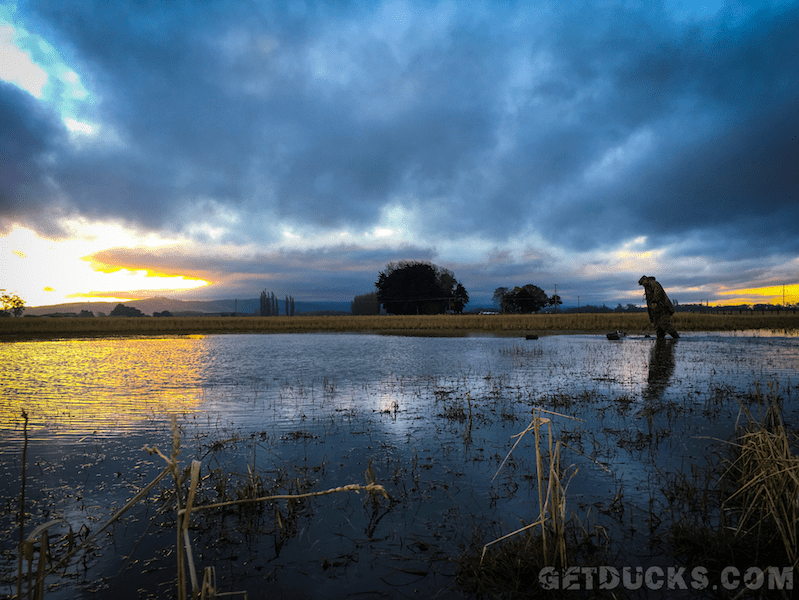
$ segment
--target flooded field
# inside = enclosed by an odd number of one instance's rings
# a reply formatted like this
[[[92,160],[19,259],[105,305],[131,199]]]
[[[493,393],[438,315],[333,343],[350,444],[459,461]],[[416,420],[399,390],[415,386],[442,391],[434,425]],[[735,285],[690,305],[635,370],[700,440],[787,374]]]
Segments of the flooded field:
[[[717,526],[721,517],[708,508],[708,470],[728,449],[737,424],[766,413],[769,398],[780,403],[788,431],[799,427],[796,384],[799,367],[799,336],[752,331],[739,333],[688,333],[676,342],[634,336],[611,342],[602,335],[543,336],[536,340],[490,337],[415,337],[360,334],[295,334],[140,337],[7,342],[0,345],[0,595],[12,595],[29,584],[17,571],[38,570],[40,547],[18,562],[20,504],[24,481],[24,536],[48,521],[50,567],[100,528],[165,469],[165,459],[142,449],[157,446],[167,458],[172,453],[174,416],[180,438],[180,474],[197,459],[200,475],[187,535],[200,581],[205,567],[214,567],[217,590],[241,598],[451,598],[498,595],[515,597],[547,591],[540,574],[542,531],[551,537],[546,552],[557,566],[610,566],[619,571],[694,567],[696,562],[677,534],[689,516]],[[113,524],[45,577],[46,598],[177,597],[177,494],[170,474]],[[624,579],[601,590],[609,597],[681,593],[682,585],[657,578],[642,585]],[[702,586],[685,576],[690,597],[711,595],[718,582],[712,565]],[[490,544],[552,512],[553,503],[563,517]],[[384,493],[346,489],[323,495],[312,494],[347,485],[381,484]],[[744,581],[730,580],[722,592],[748,592]],[[300,494],[304,497],[241,503],[252,499]],[[181,504],[187,500],[189,479],[180,485]],[[552,551],[563,539],[566,560]],[[225,502],[231,505],[203,510],[203,505]],[[509,576],[502,563],[515,564]]]

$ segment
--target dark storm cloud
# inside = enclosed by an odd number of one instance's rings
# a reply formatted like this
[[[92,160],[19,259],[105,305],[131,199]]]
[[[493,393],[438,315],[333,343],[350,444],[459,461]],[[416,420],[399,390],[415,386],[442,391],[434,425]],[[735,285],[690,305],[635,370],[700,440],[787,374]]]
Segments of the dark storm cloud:
[[[98,270],[115,271],[120,269],[147,270],[164,275],[175,275],[203,279],[212,283],[212,290],[200,289],[183,295],[199,294],[203,296],[229,297],[233,294],[254,295],[267,288],[281,295],[292,294],[298,299],[307,300],[317,299],[347,301],[355,294],[371,292],[381,270],[400,255],[403,260],[435,261],[435,251],[411,246],[370,249],[352,245],[341,245],[332,247],[308,250],[278,250],[263,252],[242,253],[240,249],[223,250],[198,247],[188,250],[179,247],[155,248],[114,248],[96,253],[87,258]]]
[[[716,121],[700,139],[665,145],[659,161],[631,181],[630,194],[623,202],[632,207],[638,222],[657,222],[666,234],[677,234],[691,228],[706,229],[725,224],[735,227],[736,238],[747,240],[750,251],[773,251],[775,244],[796,252],[795,228],[798,212],[799,175],[796,166],[799,155],[799,85],[792,73],[799,71],[799,46],[794,25],[799,21],[799,8],[794,7],[778,17],[763,9],[734,28],[718,28],[705,33],[704,39],[691,35],[674,48],[675,55],[681,58],[665,69],[670,89],[685,89],[693,95],[698,109],[702,106],[716,109],[706,117]],[[632,196],[648,197],[648,201],[636,206]],[[660,210],[669,205],[672,210]]]
[[[524,156],[531,157],[526,171],[520,164],[508,178],[503,194],[521,193],[525,182],[539,182],[527,196],[534,207],[549,187],[553,206],[542,206],[550,240],[584,250],[596,247],[608,239],[608,231],[616,238],[647,234],[656,244],[698,230],[713,238],[713,227],[726,226],[751,249],[768,250],[771,242],[764,234],[790,238],[796,231],[799,182],[797,178],[798,84],[792,73],[799,71],[795,24],[799,17],[796,6],[782,13],[763,9],[732,27],[730,9],[723,11],[710,23],[679,30],[655,25],[646,15],[622,14],[613,26],[607,21],[600,35],[581,37],[585,30],[554,36],[553,43],[564,82],[549,107],[556,107],[573,98],[571,118],[559,118],[541,130],[527,132]],[[637,131],[646,131],[652,145],[616,178],[590,183],[582,181],[585,169]],[[752,229],[750,218],[762,219],[760,230]]]
[[[731,239],[741,248],[796,250],[799,85],[795,3],[753,9],[732,1],[710,20],[673,22],[659,2],[632,9],[613,2],[591,6],[551,3],[441,5],[290,3],[276,10],[268,3],[121,3],[77,2],[31,2],[30,22],[74,59],[99,99],[100,120],[123,141],[101,149],[90,145],[56,150],[47,169],[63,198],[85,216],[122,218],[146,227],[178,229],[203,217],[202,206],[250,215],[227,239],[268,241],[264,227],[276,219],[309,226],[373,226],[388,205],[412,202],[422,213],[419,239],[477,234],[500,243],[532,226],[553,244],[584,251],[644,234],[655,243],[696,238],[708,254],[728,252]],[[21,137],[19,156],[33,157],[54,133],[33,133]],[[3,215],[20,203],[24,188],[13,181],[4,188]],[[32,108],[9,113],[28,124]]]
[[[116,132],[122,143],[80,147],[60,156],[52,171],[61,190],[81,213],[93,217],[121,217],[147,227],[176,226],[176,215],[189,209],[188,203],[206,198],[235,203],[241,200],[247,176],[248,158],[252,153],[253,120],[246,102],[231,101],[217,79],[224,76],[224,67],[208,47],[202,31],[209,25],[200,25],[190,5],[171,4],[75,3],[69,6],[58,3],[38,3],[45,24],[41,26],[74,52],[79,68],[90,81],[100,100],[99,109],[105,132]],[[209,24],[220,22],[212,9],[201,15]]]
[[[34,215],[44,207],[41,198],[50,195],[46,180],[47,168],[47,155],[57,149],[63,141],[64,130],[58,122],[40,108],[33,97],[14,86],[0,81],[0,147],[2,154],[0,161],[0,233],[11,224],[12,219],[29,223]]]

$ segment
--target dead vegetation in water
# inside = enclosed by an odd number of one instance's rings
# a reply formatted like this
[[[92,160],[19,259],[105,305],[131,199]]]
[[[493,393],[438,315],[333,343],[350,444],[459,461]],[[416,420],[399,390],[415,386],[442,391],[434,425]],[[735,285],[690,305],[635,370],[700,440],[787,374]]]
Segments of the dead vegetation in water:
[[[545,590],[541,587],[540,573],[545,567],[552,566],[549,550],[544,544],[545,538],[542,533],[534,530],[526,530],[497,546],[492,547],[484,552],[484,540],[492,535],[487,532],[476,532],[461,556],[457,557],[456,574],[458,585],[463,592],[481,598],[543,598],[576,596],[580,593],[561,589]],[[606,565],[611,562],[609,546],[610,542],[603,528],[592,523],[583,526],[576,518],[571,518],[564,524],[563,539],[571,565],[594,566]],[[595,597],[618,598],[623,595],[623,590],[595,590]]]
[[[668,528],[667,537],[676,556],[684,560],[688,567],[703,566],[709,570],[712,584],[717,584],[722,568],[733,566],[743,573],[750,569],[759,569],[765,573],[769,567],[799,569],[799,437],[785,426],[782,415],[781,399],[776,386],[771,386],[770,396],[763,396],[757,386],[754,394],[756,407],[740,405],[740,419],[733,440],[724,444],[706,467],[691,466],[691,472],[673,475],[663,490],[672,522]]]
[[[564,447],[572,449],[553,435],[552,417],[574,419],[562,414],[536,409],[532,420],[526,429],[513,437],[516,441],[500,465],[494,478],[498,475],[526,435],[532,432],[536,469],[535,485],[538,493],[539,512],[533,521],[486,542],[487,533],[475,532],[469,545],[456,560],[456,580],[463,591],[481,598],[521,598],[566,596],[572,593],[562,590],[544,590],[541,584],[541,571],[546,567],[561,569],[574,565],[593,566],[608,564],[610,541],[604,528],[590,521],[590,510],[584,525],[573,512],[567,513],[566,493],[570,482],[578,470],[575,464],[563,465],[561,452]],[[600,591],[598,596],[619,597],[614,591]]]
[[[449,390],[440,390],[435,391],[436,398],[442,401],[442,411],[437,415],[448,420],[463,423],[467,421],[472,422],[473,418],[472,401],[470,393],[466,392],[465,396],[458,395]]]
[[[645,404],[637,394],[607,395],[564,388],[547,393],[516,387],[514,381],[497,374],[469,373],[470,379],[417,378],[396,384],[398,397],[407,398],[415,388],[436,402],[437,428],[462,432],[466,460],[497,461],[489,448],[484,455],[468,452],[474,424],[493,420],[506,426],[519,420],[529,421],[531,406],[536,419],[514,439],[518,443],[535,437],[535,454],[511,466],[519,452],[511,451],[501,469],[509,487],[534,484],[534,490],[544,492],[535,515],[535,501],[525,504],[531,508],[528,519],[481,528],[457,562],[457,578],[463,589],[487,597],[543,594],[538,577],[541,566],[614,564],[608,550],[625,542],[611,539],[604,528],[582,513],[579,518],[567,509],[567,487],[577,468],[562,458],[570,455],[570,448],[607,458],[616,446],[629,452],[656,448],[661,435],[652,423],[656,416],[665,417],[687,409],[682,404],[675,407],[667,400],[655,399]],[[254,545],[245,536],[273,535],[276,554],[310,522],[319,485],[311,469],[296,463],[267,468],[253,459],[233,468],[215,461],[224,454],[241,456],[247,436],[227,434],[208,444],[187,527],[193,544],[219,534],[226,551],[233,547],[252,549]],[[606,410],[609,420],[619,417],[619,429],[608,430],[601,449],[590,450],[590,443],[599,443],[590,431],[564,428],[553,439],[550,418],[539,406],[571,412]],[[440,485],[438,470],[444,462],[434,452],[423,460],[414,447],[412,464],[393,462],[395,487],[403,487],[409,467],[415,486],[407,494],[427,494],[426,486]],[[324,443],[318,424],[303,415],[303,428],[274,433],[270,439],[282,448],[292,442],[303,448]],[[685,531],[696,549],[721,556],[732,541],[715,529],[700,530],[690,525]],[[386,508],[385,498],[375,488],[362,496],[364,507],[371,513],[369,529],[373,534]],[[171,490],[161,503],[173,516],[178,493],[186,496],[190,472],[181,472],[182,487]],[[689,491],[689,480],[682,491],[696,506],[708,505],[708,519],[712,521],[710,500],[701,486]],[[353,423],[355,408],[331,407],[331,423]],[[299,382],[292,383],[287,398],[313,396],[313,386],[303,389]],[[341,558],[322,562],[324,571],[346,566],[349,559]],[[537,352],[520,347],[509,355],[534,360]],[[492,491],[498,503],[513,497],[504,487]],[[326,380],[322,389],[326,400],[336,393],[335,384]],[[721,388],[713,402],[724,405],[731,395]],[[215,558],[209,553],[195,556],[199,563],[214,564]],[[397,399],[388,408],[375,410],[397,417]],[[434,553],[435,545],[420,541],[417,548]],[[759,401],[747,397],[744,405],[754,411]],[[177,514],[169,525],[169,531],[180,526]],[[358,490],[331,488],[328,493]],[[457,437],[446,442],[458,448]],[[356,434],[372,437],[367,429]],[[415,403],[403,401],[403,410]],[[650,426],[640,431],[636,423]],[[392,470],[386,465],[387,481]],[[263,447],[253,441],[252,449]],[[626,515],[622,507],[619,522]],[[620,487],[617,498],[624,496]]]
[[[145,446],[144,450],[163,459],[166,465],[161,472],[103,524],[92,531],[80,529],[76,534],[67,519],[60,517],[41,524],[25,538],[25,472],[23,468],[19,508],[19,543],[17,547],[18,562],[16,599],[44,600],[46,590],[64,585],[62,579],[73,562],[82,563],[84,571],[95,554],[98,536],[110,528],[139,503],[146,499],[161,481],[171,475],[174,485],[172,492],[162,488],[163,506],[174,512],[176,572],[175,582],[178,600],[195,599],[206,600],[235,596],[246,599],[247,592],[223,592],[218,588],[215,565],[208,565],[201,571],[195,559],[191,532],[218,525],[230,510],[239,517],[244,531],[252,532],[266,505],[272,507],[278,546],[297,533],[298,515],[304,501],[333,494],[352,492],[366,492],[374,513],[380,510],[381,499],[389,500],[385,487],[377,483],[371,462],[365,474],[367,484],[351,484],[313,491],[310,480],[297,477],[274,478],[272,490],[268,490],[262,476],[252,467],[245,476],[232,475],[238,482],[228,487],[229,475],[212,469],[207,477],[201,478],[202,462],[194,460],[183,470],[180,465],[181,436],[174,414],[172,420],[172,449],[169,457],[156,447]],[[202,496],[203,480],[215,483],[206,487],[220,497],[216,503]],[[65,527],[69,530],[62,538],[51,539],[51,533]],[[25,439],[23,465],[27,448],[27,414],[23,412]],[[288,488],[288,493],[273,493],[283,486]],[[202,518],[207,512],[212,518],[203,522]],[[159,510],[157,516],[166,512]]]

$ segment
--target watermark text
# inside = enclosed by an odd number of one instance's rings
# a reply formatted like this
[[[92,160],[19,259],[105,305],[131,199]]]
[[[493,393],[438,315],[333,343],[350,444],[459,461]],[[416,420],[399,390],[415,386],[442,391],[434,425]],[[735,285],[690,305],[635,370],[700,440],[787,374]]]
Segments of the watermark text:
[[[654,566],[648,567],[576,566],[559,570],[552,567],[544,567],[539,573],[539,582],[543,590],[608,590],[622,587],[628,590],[648,589],[653,590],[695,590],[712,589],[737,590],[744,587],[750,590],[793,590],[793,567],[768,567],[764,569],[753,566],[742,571],[732,565],[723,569],[717,582],[711,583],[709,572],[705,567],[697,566],[689,571],[684,567],[666,567]]]

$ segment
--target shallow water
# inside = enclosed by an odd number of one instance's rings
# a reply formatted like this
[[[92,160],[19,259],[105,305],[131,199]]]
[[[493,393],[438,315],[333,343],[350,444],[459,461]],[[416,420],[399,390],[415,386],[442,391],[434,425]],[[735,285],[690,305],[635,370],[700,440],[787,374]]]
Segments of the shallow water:
[[[350,334],[227,335],[16,342],[0,344],[0,484],[3,490],[3,593],[13,593],[16,581],[16,518],[23,443],[22,410],[29,414],[26,483],[27,531],[54,516],[63,516],[74,530],[96,528],[163,469],[163,460],[140,450],[145,444],[171,448],[170,418],[176,415],[182,438],[181,462],[202,459],[202,495],[211,502],[242,487],[252,471],[272,490],[317,491],[350,483],[364,483],[369,464],[394,501],[374,505],[364,494],[342,493],[307,500],[299,508],[277,503],[261,514],[230,517],[215,525],[199,518],[193,542],[199,567],[215,566],[222,591],[248,590],[249,597],[347,597],[357,593],[455,597],[452,560],[475,533],[492,537],[534,520],[538,513],[534,450],[528,434],[492,480],[535,408],[550,410],[554,435],[570,444],[562,459],[577,468],[567,492],[569,507],[581,516],[588,511],[617,533],[628,565],[671,564],[638,533],[651,499],[660,495],[663,473],[701,463],[717,442],[730,436],[744,400],[761,384],[778,383],[790,426],[797,425],[794,386],[799,365],[799,338],[750,331],[745,334],[687,334],[676,342],[631,337],[612,342],[599,335],[549,336],[534,340],[487,337],[414,337]],[[174,524],[158,513],[158,494],[153,493],[147,503],[131,511],[66,578],[51,577],[49,598],[98,597],[135,586],[143,597],[168,597],[175,585]],[[621,524],[612,502],[623,489],[625,524]],[[155,519],[142,544],[136,545],[150,519]],[[128,554],[134,564],[122,569]]]

